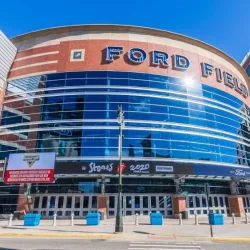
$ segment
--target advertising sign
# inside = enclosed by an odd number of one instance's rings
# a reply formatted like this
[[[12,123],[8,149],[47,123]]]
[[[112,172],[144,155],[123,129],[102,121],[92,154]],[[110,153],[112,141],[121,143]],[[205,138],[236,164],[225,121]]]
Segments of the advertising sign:
[[[192,164],[165,162],[138,161],[123,161],[122,166],[122,174],[127,175],[154,175],[175,174],[193,174]],[[105,174],[106,175],[115,175],[119,174],[119,161],[108,161],[104,162],[94,161],[90,161],[88,162],[57,162],[55,169],[55,174],[82,174],[101,175]]]
[[[53,151],[48,153],[26,153],[10,154],[5,174],[4,181],[6,184],[19,183],[49,183],[53,182],[54,176],[55,154]]]
[[[233,167],[223,166],[205,165],[201,165],[195,164],[194,167],[194,174],[197,175],[207,175],[224,176],[242,178],[249,178],[250,176],[250,168],[243,168]]]

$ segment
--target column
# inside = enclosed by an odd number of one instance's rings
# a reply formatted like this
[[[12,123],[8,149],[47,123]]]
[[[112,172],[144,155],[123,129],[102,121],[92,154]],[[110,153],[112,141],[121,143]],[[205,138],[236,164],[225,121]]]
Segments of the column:
[[[245,210],[244,209],[243,198],[237,195],[232,195],[228,197],[229,205],[230,210],[231,214],[234,213],[236,217],[244,217]]]
[[[19,211],[19,219],[23,219],[24,215],[32,210],[32,200],[31,196],[26,196],[24,193],[24,184],[20,184],[19,193],[17,204],[17,211]]]
[[[178,214],[187,210],[186,205],[186,197],[182,195],[176,194],[174,195],[173,196],[173,213],[175,217],[177,217],[180,215]]]
[[[104,195],[100,196],[98,196],[98,211],[100,211],[104,212],[104,218],[107,218],[107,199],[108,197]]]
[[[230,185],[231,196],[228,197],[229,202],[229,206],[231,214],[234,213],[236,217],[244,217],[244,213],[245,211],[244,209],[243,198],[238,195],[238,183],[236,181],[232,181],[231,180]]]

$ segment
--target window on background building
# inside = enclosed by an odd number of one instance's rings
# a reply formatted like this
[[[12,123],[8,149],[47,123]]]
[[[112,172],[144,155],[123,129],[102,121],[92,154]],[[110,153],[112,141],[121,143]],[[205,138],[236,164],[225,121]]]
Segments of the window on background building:
[[[249,64],[246,70],[247,74],[249,77],[250,79],[250,66]]]

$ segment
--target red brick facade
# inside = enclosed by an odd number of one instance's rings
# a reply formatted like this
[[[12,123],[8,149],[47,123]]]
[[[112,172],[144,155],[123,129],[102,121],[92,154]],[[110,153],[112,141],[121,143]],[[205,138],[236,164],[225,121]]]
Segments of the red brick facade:
[[[165,75],[182,78],[189,77],[198,82],[200,82],[225,91],[235,96],[245,102],[250,106],[250,98],[246,100],[243,96],[233,89],[227,86],[222,82],[220,83],[216,81],[216,75],[215,73],[208,77],[203,77],[201,73],[201,63],[206,62],[227,72],[238,78],[239,83],[243,83],[247,86],[246,80],[239,76],[216,61],[182,49],[156,44],[141,42],[118,40],[78,40],[76,41],[64,41],[57,45],[43,46],[43,47],[22,51],[17,54],[17,59],[33,55],[35,56],[19,61],[15,60],[8,78],[23,77],[32,74],[40,74],[47,71],[62,72],[92,70],[127,71],[132,72],[141,72]],[[151,65],[150,58],[150,52],[154,50],[166,51],[169,55],[169,62],[171,62],[171,57],[175,54],[183,55],[189,59],[190,63],[190,67],[183,72],[174,69],[170,63],[168,68]],[[147,52],[147,58],[142,64],[136,64],[130,63],[127,59],[127,52],[134,47],[141,48]],[[105,61],[105,48],[108,46],[123,46],[123,54],[118,58],[112,62]],[[80,61],[74,62],[70,61],[71,49],[85,49],[85,57],[84,61]],[[53,52],[55,54],[43,55],[38,54]],[[47,62],[49,64],[37,65],[36,64]]]

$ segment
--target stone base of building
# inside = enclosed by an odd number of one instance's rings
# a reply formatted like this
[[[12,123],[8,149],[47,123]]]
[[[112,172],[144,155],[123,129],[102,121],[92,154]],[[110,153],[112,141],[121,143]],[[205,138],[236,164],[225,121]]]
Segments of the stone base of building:
[[[228,197],[230,212],[232,216],[232,213],[234,213],[236,217],[244,217],[245,212],[244,208],[243,199],[241,196],[233,195],[234,196],[230,196]]]
[[[98,196],[98,211],[103,212],[104,214],[104,219],[108,218],[107,217],[107,199],[108,197],[104,195],[102,196]]]
[[[180,213],[185,212],[187,210],[186,203],[186,197],[182,195],[174,195],[173,198],[173,211],[174,217],[178,218]]]
[[[24,185],[20,185],[19,194],[17,205],[17,210],[19,213],[19,219],[23,219],[24,215],[32,210],[32,197],[24,194]]]

